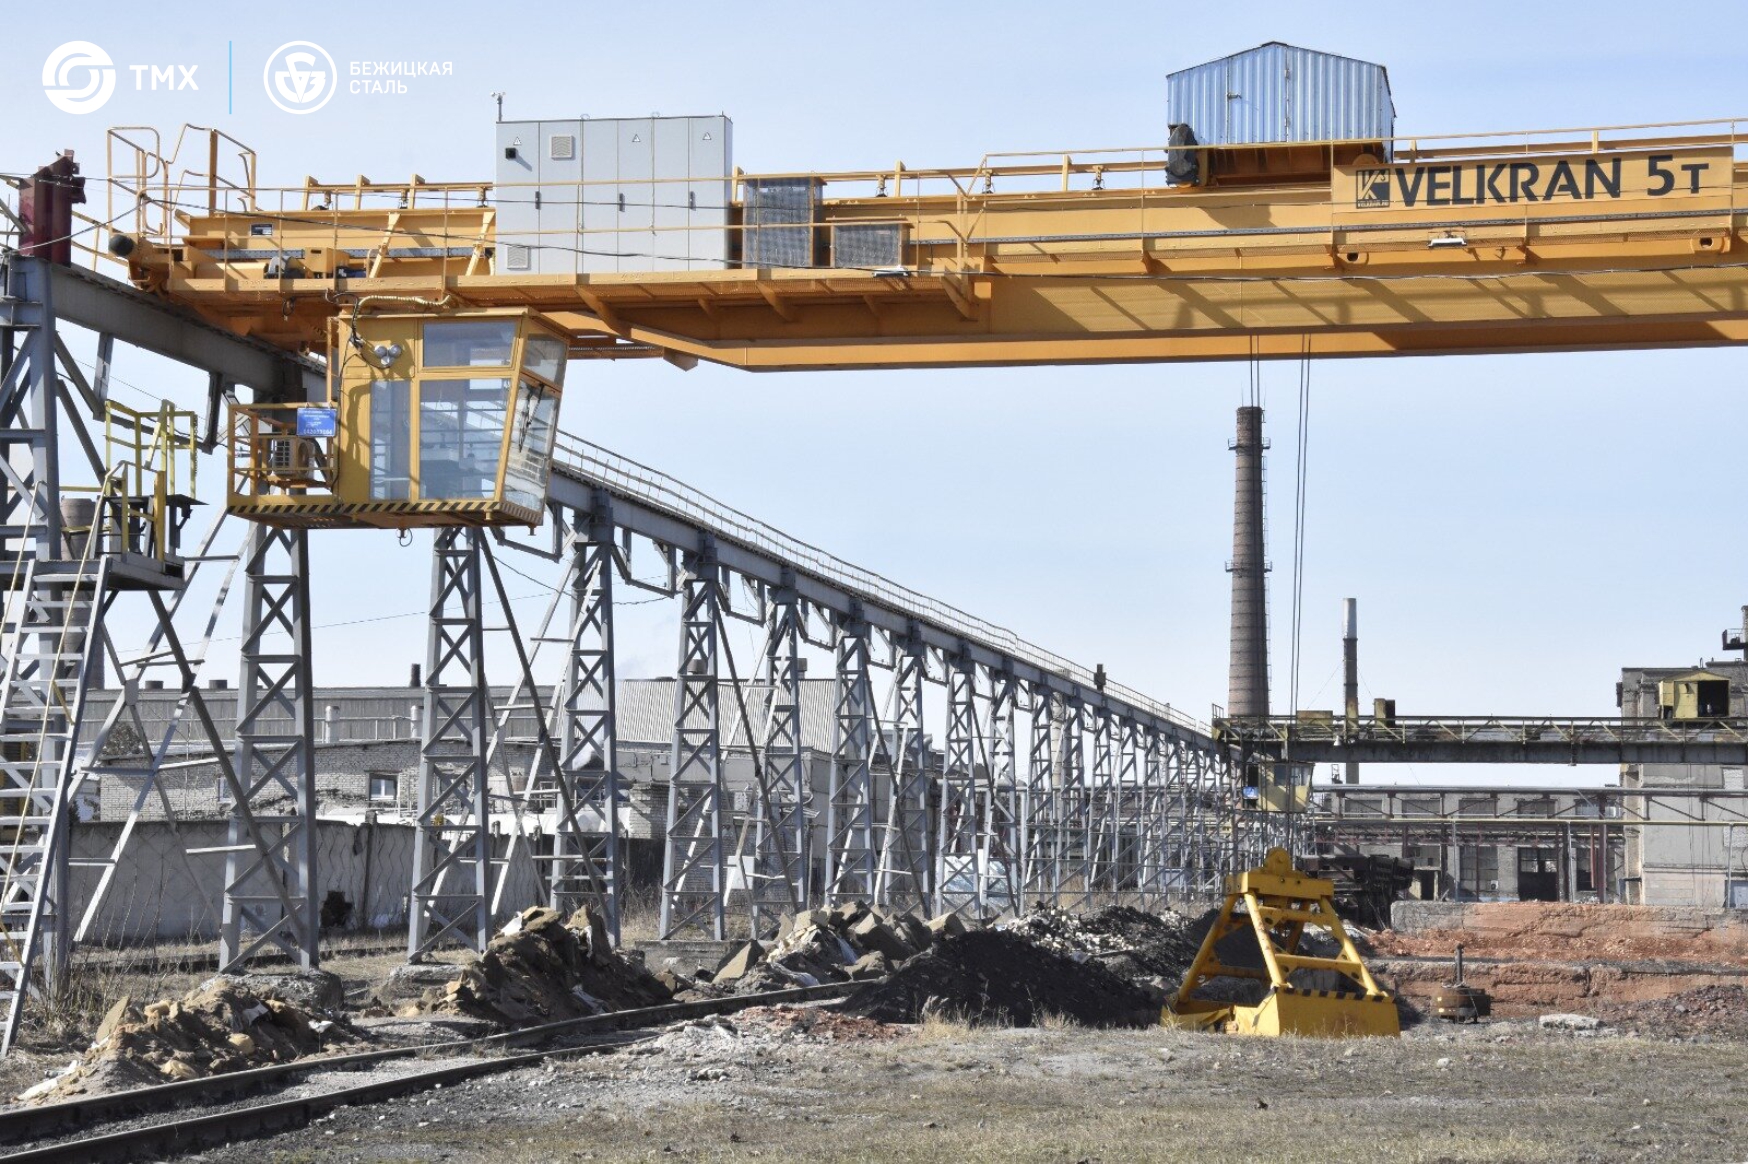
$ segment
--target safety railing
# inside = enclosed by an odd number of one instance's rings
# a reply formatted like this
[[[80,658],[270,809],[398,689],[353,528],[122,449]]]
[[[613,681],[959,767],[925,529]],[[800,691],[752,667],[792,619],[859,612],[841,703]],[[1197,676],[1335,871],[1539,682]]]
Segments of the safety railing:
[[[1010,630],[897,584],[876,573],[851,564],[719,502],[661,472],[569,434],[561,433],[555,449],[553,468],[707,529],[724,539],[764,552],[872,603],[928,623],[1094,691],[1100,686],[1094,672],[1026,641]],[[1108,696],[1193,731],[1206,734],[1209,727],[1168,704],[1158,702],[1123,685],[1105,681],[1102,690]]]
[[[1048,193],[1105,192],[1171,199],[1193,189],[1172,178],[1170,167],[1221,145],[1108,147],[985,153],[974,166],[811,172],[732,173],[709,178],[524,183],[432,182],[416,174],[405,181],[322,182],[312,178],[297,186],[263,187],[257,184],[255,153],[220,131],[188,125],[166,155],[155,129],[130,126],[110,131],[109,215],[98,227],[167,242],[199,217],[227,211],[288,219],[296,230],[240,235],[202,254],[229,272],[259,275],[261,262],[280,272],[297,267],[316,275],[373,276],[387,263],[408,259],[438,263],[445,275],[728,269],[745,266],[855,270],[886,275],[955,269],[976,257],[999,210],[1028,207]],[[1396,137],[1383,141],[1272,142],[1245,145],[1267,172],[1272,151],[1298,156],[1321,147],[1332,158],[1375,147],[1401,162],[1629,150],[1726,147],[1742,160],[1746,121],[1732,118],[1669,123]],[[853,205],[853,211],[786,225],[748,224],[739,218],[751,185],[789,179],[815,182],[820,205]],[[515,206],[561,206],[641,213],[633,226],[614,212],[605,226],[590,225],[591,214],[578,213],[575,226],[544,230],[531,220],[505,231],[501,217]],[[789,261],[763,261],[748,245],[757,231],[816,230],[808,255]],[[878,227],[895,230],[898,242],[880,244],[878,259],[846,259],[835,231]],[[1315,207],[1327,199],[1307,186],[1301,204]],[[1250,198],[1242,186],[1221,190],[1225,198]],[[532,252],[545,252],[547,264],[530,262]]]

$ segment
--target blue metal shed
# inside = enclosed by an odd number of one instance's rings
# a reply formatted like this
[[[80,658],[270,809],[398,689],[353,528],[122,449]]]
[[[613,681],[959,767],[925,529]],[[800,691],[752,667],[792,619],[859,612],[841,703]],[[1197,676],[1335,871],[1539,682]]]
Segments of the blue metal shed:
[[[1393,135],[1394,111],[1386,69],[1381,65],[1271,41],[1251,49],[1167,75],[1169,123],[1190,125],[1199,143],[1212,145],[1304,141],[1387,141]]]

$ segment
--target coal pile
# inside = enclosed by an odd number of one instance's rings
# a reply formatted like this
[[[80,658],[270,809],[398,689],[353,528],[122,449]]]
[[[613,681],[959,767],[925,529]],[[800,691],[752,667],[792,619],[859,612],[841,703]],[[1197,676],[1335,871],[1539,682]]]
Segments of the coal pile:
[[[64,1073],[27,1091],[20,1099],[60,1100],[80,1095],[217,1075],[296,1060],[357,1038],[346,1025],[299,1006],[243,976],[217,976],[179,998],[140,1005],[125,996],[116,1002],[102,1023],[89,1050]]]
[[[612,949],[603,926],[585,907],[567,920],[556,910],[533,906],[513,919],[489,943],[485,953],[462,968],[452,982],[431,989],[402,1013],[454,1013],[511,1026],[524,1026],[670,1002],[672,992],[643,966]]]
[[[1045,948],[1019,933],[982,929],[940,939],[927,951],[907,961],[883,981],[870,983],[845,1000],[839,1010],[884,1022],[916,1023],[927,1014],[962,1020],[978,1025],[1035,1026],[1048,1015],[1090,1027],[1143,1026],[1158,1022],[1159,1004],[1153,993],[1089,959],[1079,960]]]

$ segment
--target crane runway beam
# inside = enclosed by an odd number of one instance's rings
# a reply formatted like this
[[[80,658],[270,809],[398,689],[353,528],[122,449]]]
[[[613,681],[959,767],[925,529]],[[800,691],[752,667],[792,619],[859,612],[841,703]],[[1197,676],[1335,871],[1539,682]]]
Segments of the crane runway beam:
[[[1430,717],[1360,718],[1352,729],[1334,716],[1302,715],[1297,718],[1216,721],[1215,737],[1240,750],[1298,764],[1343,763],[1550,763],[1573,764],[1748,764],[1748,718],[1691,721],[1584,717]]]
[[[1010,667],[1015,678],[1130,718],[1191,749],[1211,754],[1219,752],[1206,724],[1108,681],[1100,691],[1093,673],[1024,643],[1005,631],[831,557],[745,515],[726,508],[669,477],[567,434],[558,441],[548,499],[561,509],[589,515],[604,498],[610,500],[612,518],[619,528],[665,546],[694,550],[704,537],[712,540],[718,564],[730,571],[776,589],[792,582],[798,597],[811,605],[847,617],[859,612],[870,625],[903,641],[915,631],[922,645],[956,655],[963,647],[969,662],[998,670]]]

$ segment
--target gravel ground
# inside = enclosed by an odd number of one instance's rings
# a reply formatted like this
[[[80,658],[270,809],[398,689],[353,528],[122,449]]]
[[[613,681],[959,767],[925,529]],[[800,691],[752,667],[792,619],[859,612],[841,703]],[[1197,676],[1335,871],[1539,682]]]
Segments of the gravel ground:
[[[712,1160],[1062,1161],[1194,1160],[1335,1164],[1345,1161],[1741,1161],[1748,1155],[1748,1041],[1659,1039],[1607,1029],[1597,1034],[1547,1033],[1525,1022],[1418,1028],[1396,1041],[1253,1040],[1161,1030],[969,1029],[943,1021],[892,1029],[843,1018],[810,1023],[800,1007],[687,1024],[631,1049],[515,1071],[369,1108],[341,1111],[303,1131],[209,1151],[195,1158],[219,1164],[300,1164],[307,1161],[573,1161],[687,1157]]]

